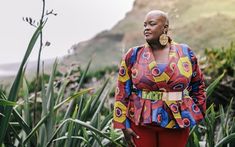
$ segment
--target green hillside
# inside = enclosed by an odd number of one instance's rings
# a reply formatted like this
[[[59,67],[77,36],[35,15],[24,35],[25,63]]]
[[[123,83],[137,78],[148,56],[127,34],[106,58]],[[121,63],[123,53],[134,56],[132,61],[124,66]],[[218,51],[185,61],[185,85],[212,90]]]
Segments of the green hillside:
[[[158,9],[168,12],[170,20],[170,36],[177,42],[187,43],[194,50],[198,53],[203,51],[205,47],[216,47],[227,46],[230,42],[235,40],[235,0],[226,0],[222,1],[218,0],[154,0],[156,1],[148,0],[136,0],[131,11],[126,14],[126,17],[117,24],[110,30],[102,32],[90,40],[84,42],[78,43],[78,45],[73,47],[74,51],[72,55],[65,57],[63,63],[68,64],[77,60],[82,65],[86,64],[89,58],[94,54],[94,61],[93,59],[92,69],[97,69],[111,65],[117,65],[119,62],[124,49],[126,50],[133,46],[139,45],[144,43],[144,38],[142,34],[144,16],[149,10]]]

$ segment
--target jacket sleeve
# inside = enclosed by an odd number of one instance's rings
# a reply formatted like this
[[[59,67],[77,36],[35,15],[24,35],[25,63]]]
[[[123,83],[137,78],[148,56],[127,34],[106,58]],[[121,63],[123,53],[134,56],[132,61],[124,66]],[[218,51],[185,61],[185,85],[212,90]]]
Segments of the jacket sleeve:
[[[205,116],[206,106],[206,97],[205,84],[203,74],[199,66],[198,60],[197,59],[195,55],[192,50],[189,49],[189,55],[191,59],[192,67],[192,75],[191,80],[189,86],[189,94],[192,98],[195,103],[200,109],[203,115]]]
[[[117,85],[115,93],[114,113],[113,116],[113,126],[114,128],[123,129],[128,128],[130,127],[130,123],[128,118],[126,116],[128,109],[127,111],[127,106],[129,101],[129,97],[131,93],[132,84],[131,77],[131,66],[130,61],[131,63],[131,56],[133,51],[131,48],[123,57],[120,65],[119,70],[117,82]]]

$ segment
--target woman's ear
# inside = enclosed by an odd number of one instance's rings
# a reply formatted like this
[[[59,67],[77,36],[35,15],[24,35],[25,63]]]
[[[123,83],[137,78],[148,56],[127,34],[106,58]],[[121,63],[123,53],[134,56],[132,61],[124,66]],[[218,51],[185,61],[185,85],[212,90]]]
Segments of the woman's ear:
[[[164,32],[166,35],[168,31],[168,27],[167,23],[164,27]]]

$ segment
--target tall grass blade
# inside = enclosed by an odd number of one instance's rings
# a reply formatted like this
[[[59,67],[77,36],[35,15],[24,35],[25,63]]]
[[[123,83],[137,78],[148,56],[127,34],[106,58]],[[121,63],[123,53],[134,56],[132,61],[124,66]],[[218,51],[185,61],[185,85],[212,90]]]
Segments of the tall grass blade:
[[[52,73],[51,73],[47,89],[46,94],[46,98],[48,99],[47,104],[47,110],[49,113],[48,112],[48,117],[46,123],[45,123],[47,135],[47,139],[50,139],[48,138],[52,135],[52,131],[53,132],[55,128],[54,129],[55,123],[55,117],[54,113],[55,114],[53,110],[55,105],[54,87],[54,80],[56,73],[57,64],[57,60],[55,60],[53,67]]]
[[[190,128],[190,131],[189,136],[192,135],[192,134],[196,128],[198,126],[193,126],[193,128]]]
[[[24,105],[22,111],[24,112],[22,112],[24,120],[27,124],[30,124],[30,114],[29,105],[29,101],[28,96],[29,98],[29,92],[26,80],[27,79],[23,78],[23,91]],[[27,134],[28,133],[24,133],[23,136],[23,140],[26,138]],[[30,143],[29,143],[25,146],[30,147]]]
[[[29,124],[30,124],[30,114],[29,105],[29,101],[28,96],[29,98],[29,92],[27,83],[25,78],[23,78],[23,90],[24,104],[23,113],[23,117],[26,123]]]
[[[15,108],[14,107],[12,113],[17,122],[19,123],[22,128],[27,134],[31,132],[31,128],[30,127],[27,123],[27,122],[24,121],[24,120]],[[34,135],[31,143],[35,144],[36,140],[36,138]],[[6,99],[7,98],[3,95],[2,94],[2,98]],[[18,106],[17,104],[16,106]]]
[[[82,95],[85,94],[90,91],[94,89],[92,88],[88,88],[83,90],[82,90],[69,97],[60,103],[55,106],[54,109],[55,110],[56,110],[60,107],[67,102],[69,102],[69,101]]]
[[[90,59],[83,74],[82,75],[81,80],[80,78],[77,90],[79,90],[82,85],[85,78],[85,76],[86,76],[92,61],[92,59]]]
[[[101,127],[101,129],[104,129],[107,126],[108,123],[112,118],[113,117],[113,111],[111,111],[107,116],[105,116],[105,119],[102,122],[100,127]],[[102,131],[103,131],[103,130]]]
[[[46,96],[46,86],[45,82],[46,84],[44,77],[45,77],[44,70],[44,62],[42,62],[42,76],[40,77],[41,79],[41,93],[42,107],[41,118],[43,118],[46,114],[47,116],[48,111],[47,110],[47,104],[48,100]],[[45,138],[47,138],[47,133],[45,124],[42,124],[41,128],[40,126],[39,135],[39,140],[38,144],[40,144],[37,146],[41,147],[45,146],[47,141]]]
[[[89,120],[88,119],[88,116],[90,116],[89,113],[90,115],[90,110],[92,99],[90,96],[89,99],[88,97],[85,105],[82,111],[81,117],[80,120],[85,121]]]
[[[103,147],[103,146],[100,140],[101,140],[95,133],[91,132],[93,137],[95,138],[95,140],[92,146],[96,146]]]
[[[46,85],[44,77],[45,76],[44,71],[44,64],[43,62],[42,67],[43,65],[42,70],[41,85],[41,92],[42,106],[42,111],[41,116],[43,116],[47,114],[48,110],[47,111],[47,106],[48,100],[46,96],[46,86],[44,85]]]
[[[193,139],[194,145],[196,147],[200,147],[199,142],[199,140],[195,132],[193,132],[193,136],[194,140]]]
[[[72,114],[76,104],[77,103],[73,100],[74,101],[71,101],[67,110],[64,117],[64,120],[70,117],[71,117]],[[81,79],[79,81],[78,88],[77,86],[76,91],[78,91],[82,85],[85,77],[88,71],[92,60],[90,59],[87,65],[85,70],[82,74]],[[63,135],[66,129],[67,129],[67,125],[65,125],[62,130],[61,132]]]
[[[107,79],[101,89],[98,94],[94,99],[91,104],[91,108],[94,110],[95,110],[94,107],[95,109],[98,104],[100,98],[103,92],[109,81],[109,79]],[[92,113],[94,113],[93,111]]]
[[[17,74],[12,86],[10,90],[9,96],[7,100],[15,102],[18,93],[20,82],[21,76],[22,78],[23,69],[28,58],[41,32],[44,25],[39,25],[39,26],[34,33],[30,41],[24,57]],[[7,127],[8,129],[8,124],[12,110],[13,109],[12,106],[7,106],[4,111],[3,114],[6,116],[1,119],[0,124],[1,128],[2,128],[0,132],[0,145],[2,144],[4,137],[6,133]]]
[[[69,81],[66,77],[64,80],[63,78],[63,83],[59,91],[58,96],[56,101],[56,105],[57,104],[61,102],[65,92],[66,87],[69,82]]]
[[[84,138],[80,136],[71,136],[71,139],[76,140],[74,139],[79,140],[81,140],[88,144],[88,141]],[[52,141],[54,142],[63,140],[67,140],[68,138],[68,136],[64,136],[57,138]],[[76,146],[71,146],[74,147]]]
[[[4,94],[2,90],[0,90],[0,99],[5,99],[6,100],[7,99],[5,94]]]
[[[14,133],[13,134],[15,137],[19,142],[19,146],[24,146],[22,144],[22,140],[19,136],[17,132],[11,124],[9,124],[9,126],[10,130]]]
[[[47,119],[47,118],[49,115],[49,113],[47,114],[40,119],[40,120],[32,130],[26,138],[23,143],[24,144],[27,142],[38,129]],[[81,95],[86,93],[90,91],[90,89],[84,89],[86,90],[81,90],[81,91],[77,93],[72,96],[71,96],[65,100],[61,103],[54,107],[53,111],[57,111],[62,105],[70,100],[71,100],[80,96]]]
[[[206,133],[207,133],[206,144],[209,146],[214,146],[214,135],[215,129],[214,125],[215,127],[216,117],[216,113],[214,109],[214,105],[213,104],[206,110],[205,125],[207,126]]]
[[[5,106],[15,106],[16,104],[16,102],[9,101],[2,99],[0,99],[0,105]]]
[[[105,138],[102,142],[103,145],[107,147],[112,146],[111,144],[110,146],[111,141],[106,139]],[[120,135],[116,138],[113,140],[117,142],[118,141],[122,139],[123,139],[124,135],[122,135],[124,134]],[[121,142],[120,143],[119,141],[120,147],[125,147],[126,145]]]
[[[82,127],[81,128],[81,136],[83,136],[87,141],[88,139],[88,143],[87,146],[90,147],[91,147],[90,139],[87,131],[86,128]],[[82,142],[80,143],[79,144],[83,145],[81,144],[85,144]]]
[[[78,107],[78,111],[76,119],[77,118],[78,120],[81,116],[83,106],[84,102],[84,100],[83,96],[81,96]],[[77,125],[76,124],[73,132],[73,136],[77,136],[80,128],[82,126]],[[72,143],[73,141],[72,146],[77,146],[75,145],[80,144],[79,141],[81,140],[73,140]]]
[[[71,117],[72,114],[74,109],[75,109],[75,106],[77,102],[74,100],[73,99],[70,103],[68,108],[64,116],[64,120]],[[82,85],[86,75],[89,69],[91,63],[91,59],[90,59],[87,65],[85,70],[82,74],[81,78],[79,79],[78,88],[77,86],[76,91],[78,91]],[[67,125],[68,124],[64,125],[62,130],[60,134],[62,134],[60,135],[64,134],[67,129]],[[63,142],[62,143],[63,145]]]
[[[231,141],[234,141],[235,139],[235,133],[233,133],[225,137],[219,142],[214,146],[217,147],[218,147],[228,143]]]
[[[47,144],[47,147],[50,146],[50,145],[52,142],[54,138],[58,132],[62,127],[62,126],[68,122],[73,122],[78,124],[86,128],[99,135],[102,137],[106,138],[111,141],[117,145],[120,145],[116,142],[115,142],[107,136],[102,132],[98,130],[92,126],[82,121],[75,119],[75,120],[70,118],[65,120],[64,120],[56,130],[51,138]]]
[[[209,97],[215,89],[219,83],[222,78],[224,77],[225,73],[224,71],[220,76],[213,81],[206,89],[206,93],[207,97]]]
[[[75,127],[74,128],[75,124],[72,122],[70,122],[68,129],[69,127],[68,131],[67,135],[68,133],[67,137],[68,135],[68,140],[67,138],[66,143],[67,141],[66,146],[71,146],[72,142],[71,136],[73,135],[73,130]],[[76,118],[78,111],[78,106],[76,105],[72,118],[75,119],[76,119]]]
[[[233,119],[231,118],[230,113],[232,112],[233,102],[233,98],[231,98],[230,103],[227,109],[225,116],[225,126],[228,127],[229,125],[228,124],[229,120]],[[227,127],[226,129],[226,135],[228,135],[229,134],[228,129]]]
[[[106,90],[105,93],[104,92],[102,96],[104,97],[101,97],[101,101],[97,109],[93,115],[92,119],[91,120],[91,125],[94,126],[96,126],[94,125],[99,123],[96,121],[99,113],[100,113],[101,109],[102,108],[105,101],[109,92],[110,88],[109,86],[109,89]],[[107,79],[105,84],[105,86],[107,82],[108,84],[109,79]]]
[[[13,108],[13,114],[14,118],[15,118],[22,128],[26,133],[27,134],[29,134],[32,130],[29,125],[30,124],[27,124],[15,108]],[[33,135],[31,141],[32,144],[36,145],[36,143],[37,139],[35,135]]]

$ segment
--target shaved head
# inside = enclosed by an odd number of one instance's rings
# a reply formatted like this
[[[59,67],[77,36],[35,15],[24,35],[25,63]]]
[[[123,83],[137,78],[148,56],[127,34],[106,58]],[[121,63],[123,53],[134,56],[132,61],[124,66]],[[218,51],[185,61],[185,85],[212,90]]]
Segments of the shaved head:
[[[167,34],[169,26],[169,22],[168,18],[167,13],[164,12],[159,10],[153,10],[149,12],[148,12],[145,17],[144,24],[144,30],[145,40],[150,44],[159,44],[157,45],[161,46],[159,40],[159,39],[162,34]]]
[[[149,12],[146,14],[146,18],[148,16],[152,16],[159,17],[163,19],[164,19],[165,23],[165,25],[169,25],[169,21],[167,13],[164,12],[160,10],[153,10]]]

